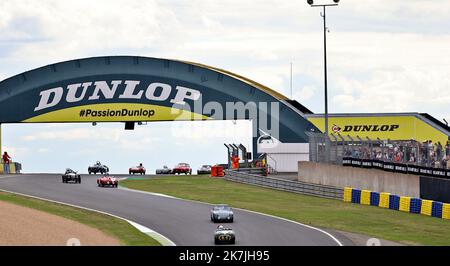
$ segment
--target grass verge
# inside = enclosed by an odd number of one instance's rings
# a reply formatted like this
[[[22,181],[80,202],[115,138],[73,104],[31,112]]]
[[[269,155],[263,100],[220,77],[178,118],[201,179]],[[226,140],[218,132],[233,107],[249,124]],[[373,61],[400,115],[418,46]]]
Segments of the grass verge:
[[[237,183],[207,176],[167,176],[141,180],[123,180],[120,185],[133,189],[165,194],[181,198],[211,203],[227,203],[234,207],[247,209],[277,216],[314,226],[362,234],[410,245],[450,245],[450,221],[432,217],[395,211],[372,206],[366,206],[355,204],[345,203],[341,201],[321,198],[263,188],[255,186]]]
[[[159,246],[160,243],[138,230],[127,222],[123,220],[103,214],[95,212],[77,208],[55,203],[9,193],[1,192],[0,190],[0,200],[26,207],[42,211],[76,221],[97,229],[109,235],[118,239],[122,245],[129,246]]]

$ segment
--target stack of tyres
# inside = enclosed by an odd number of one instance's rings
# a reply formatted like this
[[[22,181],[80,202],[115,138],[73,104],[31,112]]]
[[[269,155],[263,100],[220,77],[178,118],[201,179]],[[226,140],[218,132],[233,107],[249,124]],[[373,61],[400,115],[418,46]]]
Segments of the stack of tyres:
[[[370,191],[366,190],[362,190],[361,193],[361,202],[359,202],[363,205],[370,205],[370,195],[371,195]]]
[[[344,199],[343,197],[344,202],[351,202],[352,200],[352,188],[348,187],[345,187],[344,190]]]
[[[360,204],[361,196],[361,190],[355,189],[354,189],[352,191],[352,203],[356,203]]]
[[[420,213],[424,215],[431,216],[432,214],[432,205],[433,201],[429,200],[422,200],[421,205],[421,211]]]
[[[417,198],[413,198],[411,199],[410,208],[410,212],[413,213],[420,214],[421,210],[421,199]]]
[[[217,172],[218,169],[217,166],[212,166],[211,169],[211,174],[210,172],[211,177],[217,177],[218,173]]]
[[[444,203],[440,202],[433,201],[432,204],[432,212],[431,214],[433,217],[442,218],[442,212],[443,204]]]
[[[222,166],[217,166],[217,176],[219,177],[223,177],[225,175],[224,172],[224,167]]]
[[[375,206],[379,206],[380,198],[380,194],[376,192],[371,192],[370,195],[370,205]]]
[[[445,219],[450,219],[450,204],[444,203],[442,209],[442,218]]]
[[[390,195],[389,198],[389,209],[395,210],[399,210],[399,207],[400,197],[396,195]]]
[[[389,208],[390,204],[390,193],[380,193],[380,196],[379,207],[384,208]]]
[[[410,205],[411,197],[405,197],[404,196],[400,197],[400,199],[399,210],[405,212],[410,212]]]

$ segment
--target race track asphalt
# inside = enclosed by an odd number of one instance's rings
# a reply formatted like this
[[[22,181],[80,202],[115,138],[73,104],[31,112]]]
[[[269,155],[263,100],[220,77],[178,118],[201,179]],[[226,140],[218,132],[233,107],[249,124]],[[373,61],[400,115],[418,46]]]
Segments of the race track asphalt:
[[[114,188],[101,188],[96,185],[96,176],[82,175],[82,184],[62,183],[60,175],[52,174],[24,174],[0,178],[0,189],[16,192],[93,209],[113,214],[138,223],[156,231],[170,239],[177,245],[205,246],[214,245],[213,234],[217,224],[210,222],[210,210],[212,205],[188,201]],[[288,245],[299,246],[335,246],[339,244],[329,236],[324,233],[302,225],[267,216],[241,210],[235,210],[235,222],[228,225],[236,231],[236,245],[275,246],[284,246]]]

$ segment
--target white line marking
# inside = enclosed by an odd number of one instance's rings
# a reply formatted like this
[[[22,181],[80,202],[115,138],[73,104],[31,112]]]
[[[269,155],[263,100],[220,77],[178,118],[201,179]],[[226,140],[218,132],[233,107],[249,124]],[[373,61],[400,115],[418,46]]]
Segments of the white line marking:
[[[0,191],[32,198],[55,203],[72,207],[82,209],[99,213],[107,215],[126,221],[141,232],[148,235],[152,236],[156,236],[155,240],[156,240],[165,246],[176,246],[176,244],[168,238],[161,234],[149,228],[132,221],[116,215],[102,211],[97,210],[85,207],[67,203],[62,202],[44,198],[11,191],[0,189]]]
[[[258,212],[241,208],[237,208],[233,207],[235,209],[248,212],[257,214],[289,222],[309,228],[315,230],[324,234],[331,238],[334,241],[340,246],[344,245],[335,237],[331,234],[321,229],[315,227],[291,220],[284,218],[276,216]],[[199,201],[180,198],[168,195],[163,194],[144,191],[127,188],[119,185],[119,189],[121,189],[139,193],[150,194],[148,195],[157,196],[171,198],[173,199],[186,201],[204,204],[212,206],[216,205],[214,204]]]

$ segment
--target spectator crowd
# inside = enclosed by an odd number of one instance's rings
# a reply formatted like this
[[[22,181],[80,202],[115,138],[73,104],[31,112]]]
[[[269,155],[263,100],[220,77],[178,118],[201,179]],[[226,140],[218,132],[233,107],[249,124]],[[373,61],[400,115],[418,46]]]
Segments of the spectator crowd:
[[[344,157],[351,157],[360,159],[381,160],[387,162],[410,164],[438,168],[450,168],[450,141],[447,141],[444,145],[439,142],[434,143],[430,140],[422,142],[419,142],[412,140],[406,141],[385,141],[377,143],[371,143],[367,142],[356,144],[349,144],[344,146]]]

